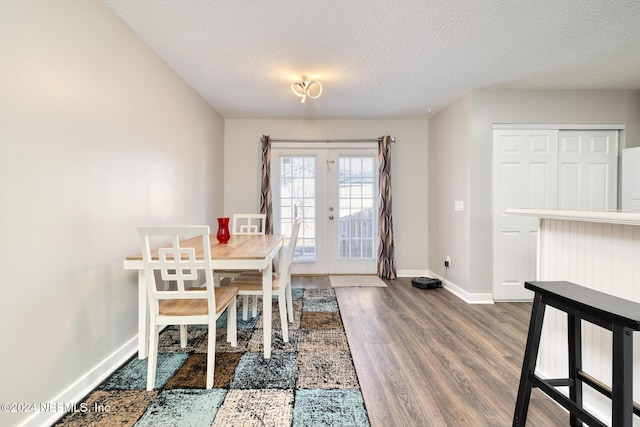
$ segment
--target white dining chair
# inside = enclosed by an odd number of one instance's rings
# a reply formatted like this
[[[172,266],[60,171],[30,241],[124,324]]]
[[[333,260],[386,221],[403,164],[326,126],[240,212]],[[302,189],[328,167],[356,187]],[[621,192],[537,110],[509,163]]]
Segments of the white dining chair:
[[[272,280],[272,285],[273,295],[278,296],[279,311],[281,322],[281,326],[284,342],[288,342],[288,322],[293,324],[294,318],[291,285],[291,267],[293,262],[301,220],[296,220],[293,225],[292,231],[284,257],[280,260],[278,273],[273,273]],[[249,272],[244,272],[231,281],[231,285],[238,288],[238,295],[247,296],[254,295],[256,298],[263,295],[262,277],[262,273],[253,271]],[[269,301],[263,301],[263,305],[272,303]]]
[[[237,288],[232,286],[215,287],[211,262],[210,237],[210,230],[208,226],[184,226],[180,227],[140,227],[138,231],[141,244],[149,307],[150,321],[147,390],[153,390],[155,385],[160,325],[180,325],[181,346],[186,347],[187,325],[208,325],[208,340],[206,382],[206,389],[212,389],[214,381],[216,330],[216,320],[227,310],[227,339],[234,348],[237,344],[236,305]],[[201,237],[201,245],[182,246],[181,239],[188,237]],[[161,247],[155,251],[151,247]],[[196,254],[200,254],[202,258],[197,258]],[[160,279],[160,283],[156,282],[156,277]]]
[[[266,214],[232,214],[232,225],[231,234],[265,234],[266,220]]]
[[[244,234],[265,234],[266,226],[266,214],[233,214],[232,217],[231,234],[241,235]],[[233,279],[233,278],[242,273],[242,270],[220,270],[215,272],[216,278],[216,283],[220,283],[225,278]],[[242,313],[242,319],[247,321],[248,317],[249,299],[247,295],[243,296]],[[256,295],[253,300],[252,317],[256,317],[257,314],[258,299]]]

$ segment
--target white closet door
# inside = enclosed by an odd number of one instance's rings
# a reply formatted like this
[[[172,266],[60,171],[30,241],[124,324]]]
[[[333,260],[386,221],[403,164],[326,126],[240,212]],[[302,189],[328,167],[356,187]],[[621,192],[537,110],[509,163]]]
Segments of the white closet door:
[[[530,208],[596,210],[617,209],[617,174],[618,130],[558,130],[494,129],[493,140],[494,147],[493,170],[493,286],[494,300],[526,300],[532,298],[532,293],[524,288],[523,281],[536,279],[537,219],[504,215],[505,208]]]
[[[493,195],[493,283],[493,292],[494,300],[530,300],[533,294],[524,288],[523,281],[536,279],[536,266],[537,220],[533,218],[511,216],[503,214],[506,208],[555,208],[557,203],[558,139],[558,130],[517,130],[494,130]]]
[[[609,210],[617,208],[617,171],[618,131],[608,130],[584,130],[580,131],[559,131],[559,175],[558,208],[563,209],[590,210]]]

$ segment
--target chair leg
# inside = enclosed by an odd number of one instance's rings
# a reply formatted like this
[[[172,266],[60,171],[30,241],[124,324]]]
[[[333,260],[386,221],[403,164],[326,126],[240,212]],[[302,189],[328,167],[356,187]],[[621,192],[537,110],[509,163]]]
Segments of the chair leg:
[[[536,293],[534,297],[527,339],[524,356],[513,420],[512,427],[526,426],[526,421],[532,388],[532,384],[529,380],[529,376],[534,374],[536,366],[545,309],[545,303],[539,293]]]
[[[244,321],[248,320],[248,297],[247,295],[243,295],[242,302],[242,318]]]
[[[227,307],[227,340],[233,348],[237,346],[237,313],[236,302],[234,301]]]
[[[290,281],[289,281],[286,288],[286,299],[289,322],[289,323],[293,323],[294,321],[294,315],[292,299],[292,290]]]
[[[180,344],[182,348],[185,348],[187,344],[187,325],[180,325]]]
[[[612,331],[613,335],[612,340],[613,363],[612,382],[613,393],[612,400],[613,427],[624,426],[631,426],[634,422],[633,381],[633,331],[629,328],[620,324],[614,324]]]
[[[252,316],[254,319],[257,315],[258,307],[258,295],[254,295],[253,302],[254,300],[252,312]]]
[[[568,328],[568,353],[569,357],[568,366],[568,377],[572,384],[569,388],[569,397],[579,408],[583,409],[583,404],[582,381],[578,373],[582,368],[581,319],[576,317],[567,312]],[[575,427],[580,427],[583,425],[579,417],[571,412],[569,425]]]
[[[147,379],[147,385],[146,389],[149,391],[153,390],[155,387],[156,372],[158,349],[159,329],[158,325],[151,325],[150,329],[149,342],[148,358]]]
[[[216,330],[216,325],[215,316],[211,314],[208,329],[208,342],[207,357],[206,380],[206,389],[212,389],[214,382],[215,360]]]
[[[287,309],[286,296],[282,294],[278,298],[279,311],[281,322],[281,327],[284,343],[289,342],[288,332]],[[263,300],[263,304],[265,303]]]

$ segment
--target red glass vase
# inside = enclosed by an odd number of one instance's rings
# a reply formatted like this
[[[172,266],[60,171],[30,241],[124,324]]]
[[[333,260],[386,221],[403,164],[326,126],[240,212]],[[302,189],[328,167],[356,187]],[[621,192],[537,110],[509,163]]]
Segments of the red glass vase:
[[[218,221],[218,226],[217,239],[220,244],[225,244],[229,241],[230,237],[229,224],[229,217],[222,217],[217,219]]]

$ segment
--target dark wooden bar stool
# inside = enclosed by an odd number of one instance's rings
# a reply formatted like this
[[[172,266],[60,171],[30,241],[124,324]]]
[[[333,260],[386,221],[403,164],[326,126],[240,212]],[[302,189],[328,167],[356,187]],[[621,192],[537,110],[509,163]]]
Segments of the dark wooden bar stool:
[[[631,427],[633,415],[640,415],[640,407],[633,402],[632,388],[633,376],[633,331],[640,331],[640,304],[597,291],[565,281],[540,281],[536,282],[525,282],[525,287],[535,292],[522,370],[512,426],[525,426],[532,387],[538,388],[570,412],[570,426],[580,426],[584,422],[591,426],[607,427],[604,423],[583,409],[582,394],[582,384],[585,383],[612,400],[612,427]],[[547,305],[568,313],[568,335],[569,371],[568,378],[556,379],[542,379],[535,374],[535,370],[545,309]],[[613,332],[613,357],[612,388],[582,371],[581,318]],[[556,387],[569,386],[569,397],[555,389]]]

